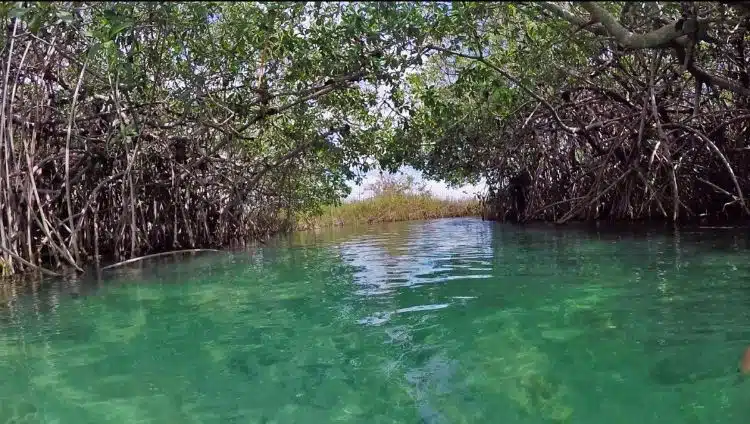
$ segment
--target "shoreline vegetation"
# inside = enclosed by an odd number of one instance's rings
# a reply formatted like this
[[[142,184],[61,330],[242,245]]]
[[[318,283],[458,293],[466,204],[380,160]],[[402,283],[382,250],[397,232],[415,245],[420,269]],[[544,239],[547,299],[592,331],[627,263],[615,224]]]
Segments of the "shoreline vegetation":
[[[110,264],[164,252],[238,247],[303,227],[473,215],[496,221],[567,223],[581,221],[739,222],[750,218],[750,79],[749,6],[743,2],[667,3],[657,8],[646,2],[565,3],[262,2],[7,2],[0,4],[0,93],[0,276],[40,273],[52,276],[84,273],[93,264]],[[356,174],[378,168],[391,173],[410,165],[428,179],[457,185],[484,180],[489,191],[476,201],[442,201],[411,187],[364,201],[340,204]]]
[[[465,217],[481,217],[481,210],[479,201],[475,200],[451,199],[438,198],[428,194],[387,194],[354,201],[335,206],[326,206],[320,214],[309,217],[300,217],[297,222],[296,231],[302,231],[329,227],[420,220]]]
[[[336,205],[326,206],[318,213],[297,217],[296,230],[301,231],[321,228],[351,225],[364,225],[376,223],[463,217],[482,217],[482,209],[479,199],[450,199],[438,198],[428,191],[424,184],[417,184],[412,176],[400,177],[382,174],[377,181],[364,188],[371,193],[371,197],[349,201]]]

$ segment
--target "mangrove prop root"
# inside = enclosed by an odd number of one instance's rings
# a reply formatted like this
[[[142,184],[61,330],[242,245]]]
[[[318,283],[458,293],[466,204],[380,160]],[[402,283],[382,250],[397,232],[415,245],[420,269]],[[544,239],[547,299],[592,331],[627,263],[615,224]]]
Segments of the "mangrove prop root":
[[[125,265],[148,259],[164,256],[180,254],[187,253],[210,252],[219,252],[219,250],[213,249],[188,249],[184,250],[172,251],[152,254],[130,259],[100,268],[102,270],[113,269]]]
[[[174,100],[164,88],[166,75],[155,74],[153,98],[145,98],[139,87],[125,87],[116,72],[102,75],[102,67],[85,59],[89,45],[72,30],[53,26],[43,37],[22,29],[9,31],[7,47],[2,51],[2,106],[0,112],[0,258],[6,271],[17,273],[35,270],[54,277],[63,267],[82,271],[86,262],[120,262],[106,268],[112,268],[162,252],[206,251],[227,246],[239,247],[253,240],[263,240],[289,226],[281,211],[293,210],[300,202],[297,178],[314,178],[322,172],[304,160],[312,145],[329,136],[328,132],[307,137],[293,135],[276,137],[274,148],[259,152],[245,146],[265,118],[249,107],[246,112],[228,111],[225,106],[202,106],[205,113],[174,113]],[[310,101],[341,88],[332,84],[305,96]],[[362,75],[355,73],[336,78],[343,82],[354,81]],[[280,101],[279,111],[296,107],[291,99],[286,104]]]

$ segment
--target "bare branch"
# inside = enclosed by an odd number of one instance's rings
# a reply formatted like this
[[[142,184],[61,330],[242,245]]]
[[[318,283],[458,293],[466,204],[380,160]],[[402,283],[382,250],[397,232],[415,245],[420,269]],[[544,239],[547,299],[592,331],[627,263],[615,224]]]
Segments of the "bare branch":
[[[671,42],[687,34],[686,27],[688,26],[678,25],[678,21],[671,22],[657,29],[644,34],[637,34],[633,33],[620,24],[616,18],[598,4],[594,2],[582,2],[580,6],[590,13],[592,20],[599,22],[602,24],[607,33],[615,38],[619,44],[626,48],[633,49],[662,48],[669,47]]]
[[[578,27],[579,28],[600,36],[607,36],[608,34],[607,30],[599,23],[590,24],[590,21],[585,19],[570,12],[556,3],[548,2],[539,2],[538,5],[542,8]]]

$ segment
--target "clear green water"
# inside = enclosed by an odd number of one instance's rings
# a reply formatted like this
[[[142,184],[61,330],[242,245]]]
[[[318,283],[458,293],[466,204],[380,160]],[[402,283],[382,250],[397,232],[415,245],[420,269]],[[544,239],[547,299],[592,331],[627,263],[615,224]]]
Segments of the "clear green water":
[[[33,293],[6,294],[0,313],[0,423],[445,423],[640,423],[750,423],[750,380],[736,384],[737,360],[750,339],[750,269],[745,232],[731,231],[625,234],[572,230],[520,229],[465,218],[381,226],[366,229],[299,235],[253,251],[203,255],[179,261],[144,264],[117,273],[98,283],[60,283]]]

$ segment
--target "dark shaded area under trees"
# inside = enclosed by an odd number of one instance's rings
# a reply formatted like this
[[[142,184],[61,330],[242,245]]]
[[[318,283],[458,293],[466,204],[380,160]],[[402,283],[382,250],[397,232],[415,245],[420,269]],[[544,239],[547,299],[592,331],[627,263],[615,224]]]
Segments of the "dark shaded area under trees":
[[[345,183],[374,162],[389,170],[409,163],[429,176],[458,184],[485,179],[490,188],[484,201],[487,218],[513,221],[603,219],[729,220],[747,218],[750,181],[748,38],[750,5],[746,2],[446,3],[113,3],[3,3],[1,107],[0,114],[0,259],[4,275],[34,270],[56,275],[66,268],[79,271],[99,258],[110,262],[171,250],[241,245],[290,228],[296,214],[338,202],[348,189]],[[387,88],[385,96],[376,96],[375,86]]]

